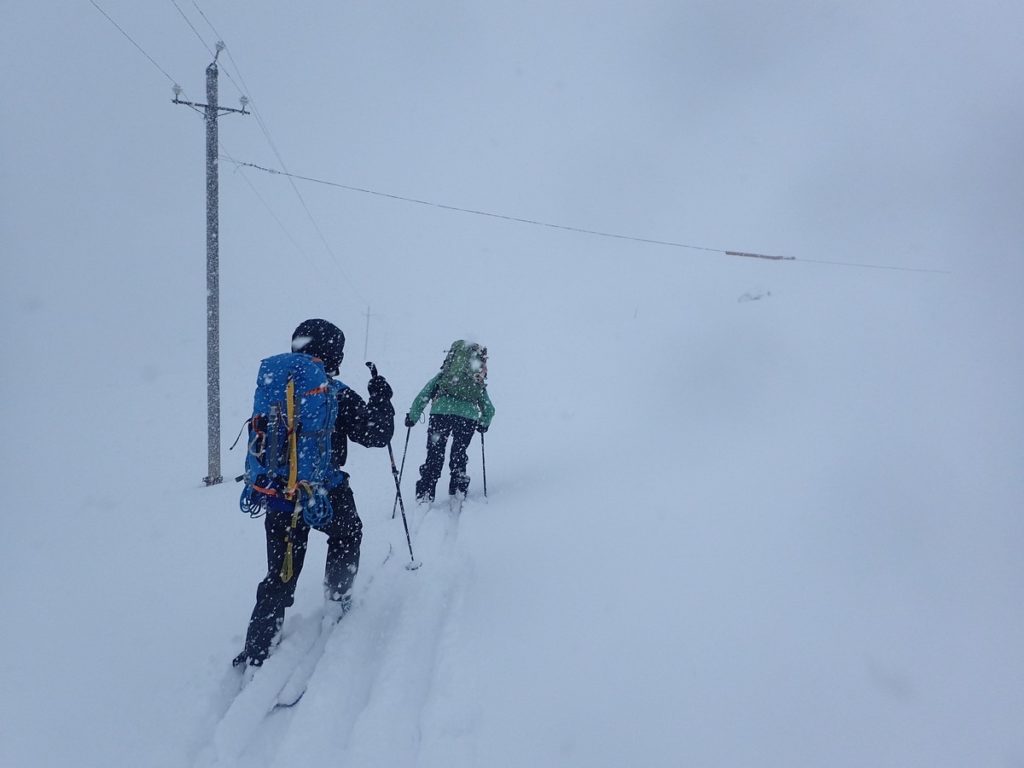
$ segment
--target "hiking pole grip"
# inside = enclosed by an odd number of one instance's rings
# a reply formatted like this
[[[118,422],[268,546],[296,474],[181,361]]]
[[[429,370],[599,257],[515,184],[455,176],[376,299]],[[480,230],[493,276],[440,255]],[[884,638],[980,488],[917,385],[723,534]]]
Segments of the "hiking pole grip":
[[[389,441],[387,446],[388,450],[392,473],[396,480],[396,497],[393,506],[392,519],[394,519],[397,508],[400,501],[400,485],[402,473],[397,469],[391,442]],[[364,363],[370,371],[371,377],[376,378],[378,374],[377,368],[373,362],[368,361]],[[402,468],[404,472],[405,453],[403,451]],[[406,442],[405,446],[407,451],[409,435],[407,434]]]

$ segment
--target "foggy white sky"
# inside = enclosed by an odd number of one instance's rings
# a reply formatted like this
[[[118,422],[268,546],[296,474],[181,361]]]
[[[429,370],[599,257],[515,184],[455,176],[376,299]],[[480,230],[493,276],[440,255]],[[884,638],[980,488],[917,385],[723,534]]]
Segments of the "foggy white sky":
[[[225,429],[248,416],[254,360],[281,349],[295,320],[322,314],[348,330],[348,363],[360,368],[364,309],[374,308],[370,350],[401,393],[415,393],[453,333],[478,335],[492,345],[493,378],[513,514],[477,528],[481,562],[514,563],[523,547],[536,547],[531,592],[584,580],[593,553],[561,548],[584,530],[610,559],[625,535],[647,591],[629,608],[638,582],[599,573],[626,617],[691,625],[659,609],[671,596],[731,630],[698,638],[703,691],[722,696],[722,713],[705,711],[709,744],[739,698],[789,667],[789,648],[775,648],[781,666],[765,665],[758,647],[736,665],[716,639],[789,636],[829,651],[877,652],[876,684],[900,692],[902,668],[923,681],[919,699],[945,715],[917,731],[943,750],[942,726],[979,710],[965,745],[983,743],[990,714],[1000,714],[992,753],[1008,754],[1020,667],[1017,616],[1002,609],[1019,596],[1020,429],[1024,424],[1021,318],[1024,175],[1024,6],[1018,2],[480,2],[199,2],[231,51],[222,59],[221,102],[236,106],[241,75],[290,171],[354,186],[520,217],[703,246],[788,254],[800,261],[775,264],[548,230],[296,182],[329,251],[287,180],[220,162]],[[180,513],[219,531],[203,543],[245,596],[227,601],[194,572],[193,594],[172,594],[154,622],[195,615],[203,637],[158,637],[193,675],[236,631],[223,605],[250,600],[243,557],[259,558],[262,542],[228,551],[235,501],[184,494],[204,469],[205,200],[203,120],[171,102],[171,83],[86,0],[54,5],[7,1],[0,32],[5,88],[0,134],[0,336],[5,369],[0,392],[6,435],[3,465],[15,508],[35,510],[56,469],[66,468],[85,499],[44,493],[40,515],[18,515],[3,551],[35,575],[11,600],[26,631],[7,635],[27,650],[17,680],[71,683],[70,712],[95,692],[111,680],[148,702],[150,627],[125,623],[125,648],[109,645],[109,627],[150,588],[161,591],[179,556]],[[171,1],[96,0],[194,100],[204,101],[203,70],[211,57]],[[119,584],[99,610],[74,600],[96,655],[83,667],[66,657],[56,612],[37,610],[62,588],[79,598],[104,564],[77,540],[105,545],[107,539],[82,512],[121,523],[131,543],[161,541],[153,567],[147,547],[127,547],[129,570],[146,577]],[[617,434],[626,469],[606,494],[592,478],[607,472],[603,392],[589,385],[607,378],[630,388],[620,407],[631,427]],[[221,119],[222,150],[239,159],[277,168],[280,163],[254,117]],[[807,689],[839,701],[847,692],[813,667],[788,680],[804,717],[830,719]],[[52,723],[49,686],[34,685],[31,706],[11,697],[31,735]],[[687,546],[691,569],[681,592],[646,548]],[[131,700],[104,701],[80,738],[124,730],[116,717]],[[634,476],[644,479],[641,522],[623,535],[608,523],[632,500]],[[519,594],[508,568],[478,573],[484,597]],[[359,492],[390,494],[385,466],[371,457]],[[536,414],[554,431],[558,455],[532,455]],[[583,405],[549,387],[552,373],[582,376]],[[946,270],[949,274],[872,271],[815,260]],[[217,39],[190,0],[176,0],[209,46]],[[581,492],[604,516],[588,529],[574,516]],[[535,631],[565,619],[557,589]],[[92,482],[126,471],[129,495]],[[593,617],[605,596],[596,587],[576,609]],[[869,697],[850,709],[871,722],[878,709]],[[737,295],[769,290],[772,299],[738,306]],[[723,688],[706,676],[718,666],[736,686]],[[677,480],[688,471],[674,498],[653,481]],[[150,720],[137,739],[167,739]],[[689,681],[688,657],[668,671]],[[136,500],[158,497],[164,506],[139,510]],[[872,729],[844,721],[851,739]],[[562,668],[561,657],[533,671]]]
[[[567,3],[303,4],[295,9],[268,2],[139,3],[106,0],[99,3],[193,100],[205,101],[203,73],[216,38],[199,7],[229,46],[221,61],[221,102],[235,106],[243,80],[287,169],[307,176],[448,204],[573,226],[710,247],[786,254],[803,259],[950,271],[919,279],[958,286],[956,305],[907,308],[947,315],[967,334],[981,334],[1011,381],[1019,377],[1024,183],[1023,6],[1008,2]],[[86,362],[110,341],[151,352],[150,366],[168,345],[194,344],[202,334],[205,270],[204,131],[200,116],[171,102],[171,82],[88,1],[53,10],[37,4],[5,4],[2,53],[6,87],[0,191],[4,348],[17,356],[39,352],[35,337],[48,338],[63,371]],[[376,331],[398,333],[403,298],[388,291],[396,269],[423,269],[423,290],[436,290],[446,275],[431,266],[447,257],[478,278],[481,297],[519,264],[499,246],[521,235],[546,255],[550,278],[570,284],[599,262],[646,270],[657,283],[664,265],[729,260],[720,254],[588,238],[297,182],[309,215],[287,180],[221,161],[221,284],[226,344],[238,343],[253,315],[236,312],[260,289],[252,258],[274,258],[319,277],[320,298],[301,291],[280,298],[361,329],[367,304],[380,314]],[[255,117],[227,116],[220,120],[221,149],[232,157],[272,167],[281,165]],[[866,277],[856,268],[796,262],[779,266],[821,288]],[[132,318],[178,316],[196,316],[197,327],[141,328]],[[234,347],[242,358],[266,351]]]
[[[1024,9],[1009,2],[821,3],[442,3],[433,5],[305,3],[297,10],[270,3],[205,2],[200,6],[225,39],[285,161],[294,172],[468,207],[696,244],[822,258],[948,269],[1012,268],[1008,254],[1021,240],[1021,89]],[[145,238],[150,249],[177,250],[201,239],[202,130],[198,117],[168,103],[170,84],[92,5],[83,0],[54,11],[10,2],[5,9],[4,242],[9,253],[33,252],[46,263],[90,243],[103,251],[114,220],[119,236]],[[170,1],[145,5],[110,0],[100,4],[195,100],[203,100],[203,69],[210,56]],[[306,249],[323,248],[286,182],[251,171],[247,175]],[[306,185],[303,189],[334,248],[343,251],[352,237],[344,215],[352,195]],[[279,165],[253,118],[223,119],[222,145],[240,160]],[[224,224],[254,231],[266,210],[224,163]],[[235,105],[239,79],[230,59],[223,61],[222,101]],[[216,37],[191,3],[179,4],[210,46]],[[381,217],[400,224],[408,210],[400,203],[380,204]],[[696,258],[697,254],[668,251],[653,258]],[[272,221],[263,223],[274,238],[282,234]]]
[[[961,289],[959,306],[929,309],[964,316],[1018,375],[1023,187],[1024,6],[1007,2],[569,3],[305,4],[295,9],[264,2],[177,2],[207,46],[217,39],[198,6],[228,44],[221,68],[221,102],[235,105],[243,79],[289,171],[354,186],[542,221],[710,247],[786,254],[802,259],[946,270]],[[6,3],[2,51],[6,81],[1,195],[4,347],[25,354],[34,335],[46,336],[72,367],[111,335],[132,334],[131,317],[203,312],[205,241],[204,133],[200,116],[171,102],[171,82],[87,1],[52,9],[35,4]],[[343,306],[345,327],[359,327],[367,304],[395,317],[387,282],[401,263],[427,268],[442,254],[486,261],[484,288],[518,265],[513,257],[475,253],[479,242],[499,243],[524,227],[297,181],[315,226],[287,180],[221,161],[222,294],[226,306],[240,306],[253,293],[247,269],[252,255],[273,256],[323,276],[325,315]],[[211,56],[172,2],[145,4],[107,0],[100,4],[193,100],[205,100],[203,71]],[[528,235],[569,282],[588,272],[581,251],[659,274],[659,264],[726,259],[719,254],[602,240],[544,230]],[[232,157],[272,167],[281,165],[255,117],[227,116],[220,120],[221,149]],[[845,281],[861,269],[815,264],[786,264],[808,280]],[[169,328],[130,345],[192,343],[196,329]]]

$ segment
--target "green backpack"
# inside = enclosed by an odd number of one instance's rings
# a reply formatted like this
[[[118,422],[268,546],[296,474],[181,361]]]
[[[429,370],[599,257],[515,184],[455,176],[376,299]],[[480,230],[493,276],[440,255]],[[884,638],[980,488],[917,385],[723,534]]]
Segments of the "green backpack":
[[[437,388],[438,393],[462,400],[472,402],[478,401],[486,388],[487,366],[487,349],[479,344],[457,340],[452,343],[443,362]]]

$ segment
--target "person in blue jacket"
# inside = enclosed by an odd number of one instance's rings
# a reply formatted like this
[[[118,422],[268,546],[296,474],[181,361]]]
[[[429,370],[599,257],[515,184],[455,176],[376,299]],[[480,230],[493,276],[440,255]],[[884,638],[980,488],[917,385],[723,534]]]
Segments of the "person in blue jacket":
[[[291,349],[321,360],[328,375],[330,391],[337,397],[337,415],[331,437],[331,462],[337,485],[328,489],[333,515],[329,522],[316,528],[328,536],[324,586],[329,605],[333,604],[339,618],[351,605],[351,589],[359,567],[362,527],[347,474],[340,470],[346,463],[349,440],[370,448],[385,447],[393,437],[395,412],[392,403],[393,390],[382,376],[375,376],[368,383],[369,401],[335,379],[344,355],[345,338],[341,329],[326,320],[310,319],[300,324],[293,333]],[[296,524],[291,513],[268,507],[264,520],[267,551],[267,574],[259,584],[243,650],[233,660],[234,665],[260,666],[268,656],[283,623],[286,608],[293,604],[296,584],[304,562],[310,528],[300,515]],[[290,548],[291,563],[285,568],[286,554]]]

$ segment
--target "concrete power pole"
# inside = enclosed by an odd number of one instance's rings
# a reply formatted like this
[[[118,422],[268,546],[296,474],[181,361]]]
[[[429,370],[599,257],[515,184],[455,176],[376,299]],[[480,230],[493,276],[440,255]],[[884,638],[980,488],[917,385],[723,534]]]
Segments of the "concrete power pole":
[[[175,84],[173,103],[203,110],[206,127],[206,140],[207,256],[206,265],[207,287],[207,410],[208,432],[208,473],[203,481],[208,486],[222,482],[220,459],[220,377],[219,354],[219,221],[218,134],[217,119],[220,115],[229,113],[250,114],[246,109],[248,101],[245,96],[241,97],[241,109],[222,107],[218,105],[218,76],[217,59],[225,44],[218,41],[214,60],[206,69],[207,104],[199,104],[179,99],[181,88]]]

